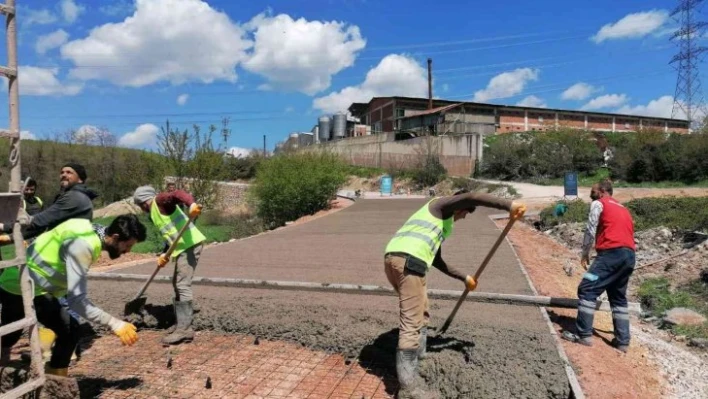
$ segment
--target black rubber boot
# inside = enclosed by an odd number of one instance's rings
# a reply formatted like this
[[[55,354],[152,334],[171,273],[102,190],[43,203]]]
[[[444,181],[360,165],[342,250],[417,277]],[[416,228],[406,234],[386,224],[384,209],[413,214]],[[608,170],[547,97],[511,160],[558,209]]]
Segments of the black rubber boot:
[[[193,317],[192,302],[190,301],[175,301],[174,305],[176,317],[176,328],[161,340],[163,344],[171,345],[178,344],[182,342],[191,342],[194,337],[194,332],[191,326]]]

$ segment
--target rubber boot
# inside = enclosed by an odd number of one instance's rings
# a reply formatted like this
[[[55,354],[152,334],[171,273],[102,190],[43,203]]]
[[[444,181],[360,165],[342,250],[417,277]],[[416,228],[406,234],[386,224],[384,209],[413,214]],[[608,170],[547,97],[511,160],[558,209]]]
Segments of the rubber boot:
[[[54,368],[46,364],[45,369],[45,373],[48,374],[61,377],[68,377],[68,368]]]
[[[427,358],[427,352],[426,348],[427,342],[427,326],[426,328],[425,326],[421,328],[419,336],[419,338],[418,359],[423,360]]]
[[[426,389],[424,380],[418,373],[418,368],[417,349],[405,350],[398,349],[396,355],[396,369],[400,388],[398,395],[398,399],[427,399],[436,398],[438,395],[433,395]]]
[[[201,311],[200,310],[197,305],[193,300],[192,302],[192,311],[193,315],[198,313]],[[166,333],[169,334],[173,333],[177,328],[177,323],[175,323],[166,330]]]
[[[194,332],[191,326],[193,316],[192,301],[175,301],[174,305],[177,322],[175,331],[162,338],[162,344],[172,345],[184,342],[191,342],[194,337]]]

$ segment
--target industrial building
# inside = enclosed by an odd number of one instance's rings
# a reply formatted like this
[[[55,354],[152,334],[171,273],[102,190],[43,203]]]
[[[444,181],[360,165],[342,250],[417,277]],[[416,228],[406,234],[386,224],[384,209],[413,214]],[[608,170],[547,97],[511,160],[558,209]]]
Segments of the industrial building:
[[[392,97],[374,97],[367,103],[354,103],[348,108],[349,114],[341,112],[331,116],[321,115],[306,140],[298,138],[298,133],[293,133],[289,139],[280,144],[279,148],[291,148],[354,137],[383,134],[393,134],[396,140],[403,140],[428,134],[436,136],[457,135],[487,135],[551,130],[561,128],[571,128],[602,132],[626,132],[650,129],[683,134],[689,133],[689,124],[686,120],[607,113],[491,104],[396,96]]]

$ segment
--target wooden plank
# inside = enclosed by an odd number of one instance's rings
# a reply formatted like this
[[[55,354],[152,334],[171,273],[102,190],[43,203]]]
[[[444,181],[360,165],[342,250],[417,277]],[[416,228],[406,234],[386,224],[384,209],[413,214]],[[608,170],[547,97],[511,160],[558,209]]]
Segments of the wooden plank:
[[[15,14],[15,7],[9,6],[6,4],[4,4],[0,3],[0,13],[7,15]]]
[[[335,292],[354,294],[395,296],[395,292],[392,288],[372,285],[360,285],[333,283],[323,283],[288,281],[254,280],[248,279],[195,277],[192,281],[193,284],[199,285],[264,289],[277,289],[298,291]],[[553,297],[490,293],[482,292],[471,292],[466,296],[466,301],[523,306],[534,306],[576,309],[578,305],[578,299]],[[119,281],[145,281],[147,275],[98,272],[89,272],[88,277],[92,279]],[[463,291],[428,289],[428,297],[445,300],[458,300]],[[612,311],[608,302],[597,300],[596,310],[607,312]],[[158,275],[152,281],[162,283],[172,283],[172,276]],[[629,311],[633,314],[637,314],[641,311],[639,303],[628,303]]]
[[[26,317],[22,319],[11,323],[4,326],[0,327],[0,337],[4,336],[13,332],[26,328],[30,327],[36,323],[36,319],[33,317]]]
[[[14,132],[6,129],[2,129],[1,131],[0,129],[0,138],[11,138],[9,139],[15,138],[19,138],[20,136],[19,132]]]
[[[0,399],[15,399],[23,397],[25,395],[38,389],[44,385],[46,381],[46,377],[42,376],[41,377],[22,384],[12,390],[0,395]]]
[[[17,72],[15,69],[3,66],[0,66],[0,74],[9,78],[11,77],[15,77],[17,76]]]

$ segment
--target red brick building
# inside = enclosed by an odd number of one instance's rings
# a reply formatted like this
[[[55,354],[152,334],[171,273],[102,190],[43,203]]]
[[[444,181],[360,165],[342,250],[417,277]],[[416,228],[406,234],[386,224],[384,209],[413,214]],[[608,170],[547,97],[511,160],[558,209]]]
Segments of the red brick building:
[[[437,130],[444,124],[445,133],[453,134],[466,133],[481,133],[485,134],[514,132],[539,131],[565,127],[598,131],[617,132],[639,131],[645,129],[654,129],[666,132],[688,133],[689,125],[688,120],[557,109],[510,106],[468,102],[457,102],[445,100],[433,100],[433,109],[428,110],[428,98],[394,97],[373,97],[369,103],[354,103],[348,108],[353,117],[359,118],[362,124],[371,126],[371,134],[396,131],[412,131],[427,126]],[[463,131],[460,131],[460,123],[464,124]]]

